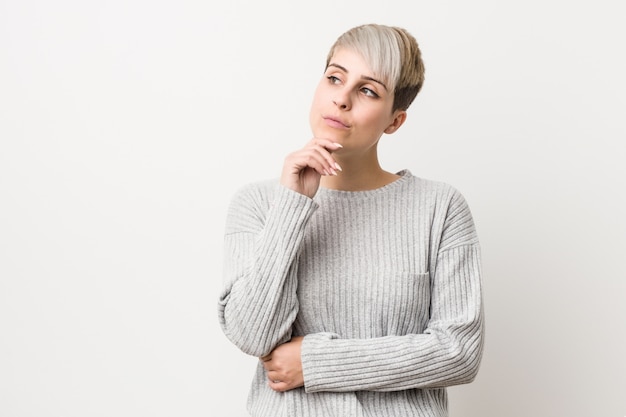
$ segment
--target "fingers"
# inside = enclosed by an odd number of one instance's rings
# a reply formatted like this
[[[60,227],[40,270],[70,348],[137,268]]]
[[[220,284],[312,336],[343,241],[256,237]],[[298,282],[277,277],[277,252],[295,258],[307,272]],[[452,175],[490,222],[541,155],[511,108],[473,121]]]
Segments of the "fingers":
[[[338,164],[332,156],[332,152],[342,148],[343,147],[341,144],[324,139],[319,139],[315,138],[310,142],[315,150],[316,149],[322,159],[322,164],[324,167],[324,172],[328,175],[337,175],[338,171],[342,170],[341,166]]]
[[[269,387],[275,391],[280,392],[284,392],[290,389],[290,386],[286,383],[285,382],[276,380],[277,381],[269,380],[268,383]]]
[[[287,376],[281,375],[277,372],[267,372],[268,386],[273,390],[279,392],[283,392],[298,387],[292,381],[291,382]]]
[[[259,358],[266,373],[269,387],[274,390],[281,392],[300,387],[304,385],[304,377],[302,371],[302,367],[300,350],[303,339],[303,336],[295,336],[289,341],[276,347],[272,352],[265,356]]]
[[[263,363],[270,388],[276,391],[287,391],[304,385],[304,377],[302,369],[301,352],[302,337],[294,337],[289,341],[275,348],[272,352],[272,359]]]
[[[287,389],[288,385],[284,380],[286,377],[277,371],[271,370],[266,369],[266,376],[268,381],[268,385],[273,389],[277,391],[282,391]]]
[[[329,175],[337,175],[341,168],[333,158],[332,153],[341,148],[341,145],[326,139],[313,138],[302,148],[290,154],[285,158],[282,172],[280,182],[284,186],[311,198],[315,195],[319,187],[321,177]]]
[[[332,152],[342,148],[342,145],[325,139],[314,138],[310,141],[301,149],[290,154],[288,158],[288,162],[291,166],[294,174],[306,168],[312,168],[320,175],[337,175],[341,168],[332,156]]]

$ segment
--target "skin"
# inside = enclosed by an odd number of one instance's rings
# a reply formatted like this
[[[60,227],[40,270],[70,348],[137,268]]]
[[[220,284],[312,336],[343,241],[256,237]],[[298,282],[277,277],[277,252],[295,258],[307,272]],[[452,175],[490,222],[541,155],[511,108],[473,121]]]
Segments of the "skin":
[[[285,158],[280,180],[281,184],[312,199],[320,186],[331,189],[351,191],[359,191],[376,189],[393,182],[398,176],[382,169],[378,161],[377,146],[383,133],[391,134],[398,130],[406,120],[406,111],[400,110],[392,111],[393,95],[359,54],[349,49],[338,49],[331,59],[327,68],[316,89],[310,111],[310,125],[314,136],[302,148],[291,153]],[[303,337],[298,336],[277,347],[267,356],[260,358],[267,374],[269,387],[280,392],[304,386],[301,358],[301,346]]]

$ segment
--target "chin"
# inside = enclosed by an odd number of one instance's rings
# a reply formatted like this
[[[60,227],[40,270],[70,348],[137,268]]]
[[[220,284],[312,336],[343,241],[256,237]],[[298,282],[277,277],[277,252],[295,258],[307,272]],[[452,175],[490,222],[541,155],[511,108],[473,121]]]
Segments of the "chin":
[[[335,129],[331,128],[327,126],[318,126],[312,129],[314,137],[327,139],[338,143],[343,144],[343,135]]]

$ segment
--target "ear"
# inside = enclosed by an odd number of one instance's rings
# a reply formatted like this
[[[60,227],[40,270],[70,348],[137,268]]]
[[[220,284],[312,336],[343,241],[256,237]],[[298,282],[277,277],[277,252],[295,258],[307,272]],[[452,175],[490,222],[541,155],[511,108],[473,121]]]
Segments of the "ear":
[[[402,125],[405,122],[407,115],[406,111],[402,110],[397,110],[392,122],[384,131],[384,133],[389,134],[391,134],[398,130]]]

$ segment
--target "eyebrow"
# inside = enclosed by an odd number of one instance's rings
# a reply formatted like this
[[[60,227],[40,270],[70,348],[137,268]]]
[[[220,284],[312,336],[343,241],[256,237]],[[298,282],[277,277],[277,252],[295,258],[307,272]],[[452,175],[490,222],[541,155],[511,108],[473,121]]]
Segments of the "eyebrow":
[[[361,76],[361,80],[362,79],[374,82],[379,84],[386,90],[388,90],[386,85],[381,81],[372,77],[366,76]],[[344,67],[338,64],[333,63],[329,63],[327,67],[335,67],[340,69],[346,73],[350,72]]]

